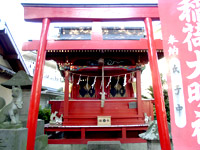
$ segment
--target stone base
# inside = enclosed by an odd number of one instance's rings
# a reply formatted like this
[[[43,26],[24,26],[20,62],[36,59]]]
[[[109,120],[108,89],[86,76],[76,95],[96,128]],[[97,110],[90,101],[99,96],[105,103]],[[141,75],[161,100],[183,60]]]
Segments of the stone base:
[[[44,120],[38,119],[37,121],[37,125],[36,136],[39,136],[44,134]],[[27,120],[23,120],[25,121],[22,121],[23,127],[26,128],[27,124]]]
[[[49,150],[87,150],[87,144],[49,144],[47,148]]]
[[[21,128],[19,129],[0,129],[0,150],[26,150],[27,138],[27,129],[25,128]]]
[[[161,149],[160,145],[160,141],[156,141],[154,140],[152,141],[148,140],[147,143],[147,150],[160,150]]]
[[[49,150],[87,150],[87,144],[49,144],[47,148]],[[121,150],[147,150],[147,143],[127,143],[125,144],[121,144]]]
[[[120,141],[89,141],[87,144],[87,150],[121,150],[121,145]]]
[[[0,124],[0,129],[18,129],[23,127],[22,124],[11,124],[10,122],[7,122]]]
[[[151,140],[153,141],[147,140],[147,150],[160,150],[161,149],[160,142],[161,141],[155,140]],[[171,150],[175,149],[173,148],[173,144],[171,140]]]
[[[121,150],[147,150],[147,143],[124,143],[126,144],[121,144],[121,148],[122,146]]]
[[[44,135],[37,136],[35,142],[35,150],[44,150],[48,145],[48,136],[43,134]]]
[[[35,150],[45,150],[46,146],[47,148],[48,142],[48,136],[44,134],[44,120],[38,119],[37,122],[36,138],[35,141]],[[23,121],[22,121],[24,128],[27,124],[27,120]]]

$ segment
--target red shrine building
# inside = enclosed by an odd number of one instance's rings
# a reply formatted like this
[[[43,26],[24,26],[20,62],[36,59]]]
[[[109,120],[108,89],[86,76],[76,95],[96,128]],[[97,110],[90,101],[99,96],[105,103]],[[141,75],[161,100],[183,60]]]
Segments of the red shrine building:
[[[158,126],[167,126],[166,121],[159,114],[163,109],[162,101],[159,97],[162,90],[160,86],[160,77],[158,72],[157,59],[163,57],[162,46],[162,40],[154,40],[153,35],[152,20],[159,20],[159,17],[157,5],[136,5],[132,4],[120,5],[67,5],[35,4],[23,3],[25,14],[24,16],[26,21],[37,22],[43,22],[43,24],[40,41],[35,40],[24,43],[23,50],[38,50],[38,55],[36,69],[33,83],[28,122],[28,146],[34,145],[34,141],[35,131],[33,130],[36,125],[35,121],[38,109],[41,85],[41,77],[43,74],[44,59],[52,59],[56,61],[61,72],[65,80],[65,96],[63,100],[59,101],[54,100],[50,101],[52,112],[58,111],[57,117],[63,116],[62,124],[56,125],[49,124],[45,126],[45,132],[50,135],[54,134],[53,138],[49,137],[49,144],[85,144],[89,141],[95,141],[116,140],[122,143],[131,143],[146,142],[137,136],[148,128],[148,118],[153,119],[153,100],[144,100],[141,95],[141,74],[144,68],[144,65],[150,62],[153,80],[155,95],[155,101],[158,119]],[[49,23],[59,22],[72,23],[76,25],[58,27],[59,33],[55,40],[47,40],[47,36]],[[142,21],[145,26],[135,26],[134,21]],[[123,22],[125,26],[118,26],[117,22]],[[57,138],[54,133],[62,133]],[[165,131],[159,131],[165,137]],[[133,26],[128,25],[132,23]]]

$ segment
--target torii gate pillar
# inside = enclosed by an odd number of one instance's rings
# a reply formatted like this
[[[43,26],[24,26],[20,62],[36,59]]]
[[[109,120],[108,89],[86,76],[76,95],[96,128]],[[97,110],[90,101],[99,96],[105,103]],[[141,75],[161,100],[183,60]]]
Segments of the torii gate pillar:
[[[42,24],[42,29],[40,38],[40,42],[38,51],[36,64],[32,87],[31,93],[29,110],[28,117],[27,125],[28,131],[27,146],[27,150],[34,150],[36,133],[37,125],[38,113],[39,109],[40,99],[42,84],[43,74],[44,66],[46,55],[47,36],[48,31],[50,22],[50,19],[46,18],[44,18]]]
[[[147,34],[148,44],[149,49],[148,50],[148,55],[151,71],[152,74],[153,90],[155,101],[156,112],[158,128],[160,140],[161,149],[164,150],[171,150],[170,140],[169,136],[167,118],[166,113],[164,100],[161,82],[161,80],[158,68],[157,55],[153,34],[152,22],[151,18],[145,18],[145,21],[144,19]]]

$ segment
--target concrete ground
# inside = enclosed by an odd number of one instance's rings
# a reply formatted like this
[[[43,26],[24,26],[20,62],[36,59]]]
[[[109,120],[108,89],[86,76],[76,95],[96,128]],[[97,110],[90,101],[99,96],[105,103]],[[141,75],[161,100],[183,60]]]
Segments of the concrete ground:
[[[49,144],[47,149],[45,150],[87,150],[87,144]],[[121,150],[147,150],[147,143],[132,143],[130,144],[121,144]]]

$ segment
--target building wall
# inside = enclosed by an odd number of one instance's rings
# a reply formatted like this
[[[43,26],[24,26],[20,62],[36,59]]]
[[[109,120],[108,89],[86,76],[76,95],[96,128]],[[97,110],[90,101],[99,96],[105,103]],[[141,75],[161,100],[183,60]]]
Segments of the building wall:
[[[1,65],[7,68],[12,69],[7,60],[4,59],[2,55],[0,55],[0,65]]]
[[[47,61],[47,59],[45,62],[43,78],[42,86],[43,86],[55,89],[59,89],[64,87],[64,80],[59,71],[57,67],[57,63],[52,60]],[[36,61],[36,57],[37,57],[36,53],[30,52],[23,52],[23,56],[26,63],[26,64],[31,76],[34,76],[34,72]]]
[[[2,97],[6,100],[6,104],[10,103],[12,99],[12,93],[11,89],[6,88],[0,85],[0,97]],[[0,54],[0,65],[1,65],[10,69],[11,69],[11,68],[8,62],[4,59],[3,58]],[[5,75],[0,73],[0,84],[10,79],[10,77],[8,77]]]
[[[10,103],[12,99],[12,93],[11,89],[6,88],[0,85],[0,97],[2,97],[6,100],[6,104]],[[5,77],[0,74],[0,83],[2,83],[8,80],[9,79]]]

